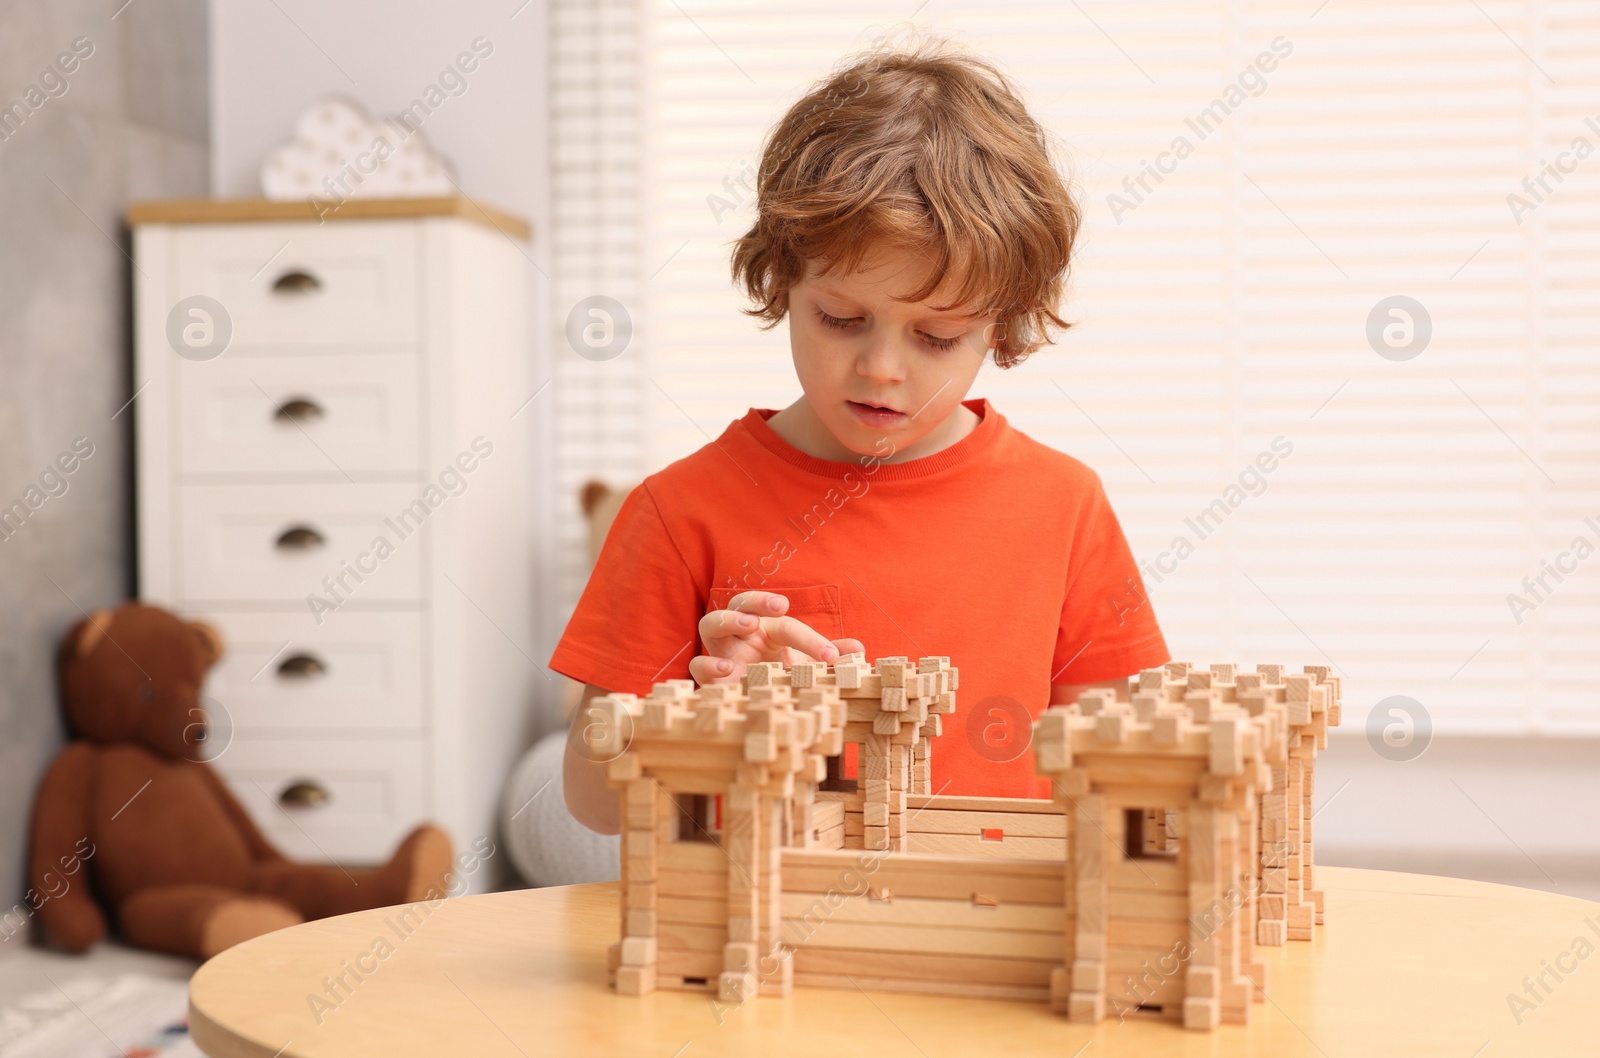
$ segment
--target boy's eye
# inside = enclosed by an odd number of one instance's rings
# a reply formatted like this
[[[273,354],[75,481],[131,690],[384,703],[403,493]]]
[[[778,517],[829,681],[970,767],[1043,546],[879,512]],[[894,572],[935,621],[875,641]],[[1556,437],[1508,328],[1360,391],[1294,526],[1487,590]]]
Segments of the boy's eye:
[[[818,307],[817,314],[820,321],[826,326],[837,329],[847,329],[862,321],[860,317],[841,318],[832,315]],[[918,333],[932,347],[941,351],[951,349],[961,340],[961,336],[942,338],[922,332]]]

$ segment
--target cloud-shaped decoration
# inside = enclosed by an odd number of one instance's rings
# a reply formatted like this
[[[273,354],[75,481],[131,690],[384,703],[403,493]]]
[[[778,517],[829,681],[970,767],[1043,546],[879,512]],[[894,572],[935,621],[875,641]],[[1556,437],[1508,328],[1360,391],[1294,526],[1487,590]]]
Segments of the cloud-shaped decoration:
[[[345,97],[331,96],[314,101],[296,121],[294,138],[269,153],[261,169],[261,188],[266,199],[279,200],[420,197],[457,195],[454,170],[449,160],[432,148],[419,128],[399,118],[374,119],[361,105]]]

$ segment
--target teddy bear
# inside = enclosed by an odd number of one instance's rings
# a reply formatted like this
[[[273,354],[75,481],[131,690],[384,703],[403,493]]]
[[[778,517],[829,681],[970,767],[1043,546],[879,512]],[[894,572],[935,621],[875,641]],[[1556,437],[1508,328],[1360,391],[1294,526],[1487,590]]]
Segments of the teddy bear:
[[[204,676],[223,654],[223,643],[215,628],[150,605],[130,601],[115,609],[101,609],[76,624],[63,641],[58,659],[63,707],[72,738],[47,770],[33,804],[28,897],[48,935],[66,951],[84,952],[107,934],[108,919],[133,946],[203,959],[260,934],[309,920],[365,909],[439,898],[448,891],[453,855],[449,836],[432,824],[419,825],[406,836],[385,865],[364,868],[292,862],[268,842],[210,765],[200,758],[208,727],[199,696]]]

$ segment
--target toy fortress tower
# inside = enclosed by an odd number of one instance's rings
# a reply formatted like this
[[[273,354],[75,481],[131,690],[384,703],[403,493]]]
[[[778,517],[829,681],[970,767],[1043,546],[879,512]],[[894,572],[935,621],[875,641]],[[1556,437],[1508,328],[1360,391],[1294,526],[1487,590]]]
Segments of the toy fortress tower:
[[[1139,674],[1125,702],[1109,691],[1086,691],[1077,703],[1047,708],[1032,732],[1037,771],[1053,780],[1051,800],[943,796],[929,792],[931,743],[954,708],[959,675],[947,657],[877,659],[850,654],[835,663],[755,664],[737,686],[663,681],[645,698],[621,693],[586,702],[590,750],[607,765],[622,806],[622,939],[609,953],[615,987],[627,995],[668,988],[707,991],[727,1002],[787,993],[794,984],[1043,1001],[1075,1021],[1097,1021],[1109,1015],[1163,1018],[1197,1029],[1246,1020],[1268,983],[1256,946],[1309,938],[1322,917],[1322,894],[1313,888],[1311,808],[1313,766],[1339,713],[1339,679],[1316,665],[1295,676],[1272,664],[1244,674],[1225,664],[1202,672],[1181,661]],[[855,774],[848,774],[846,744],[855,744]]]

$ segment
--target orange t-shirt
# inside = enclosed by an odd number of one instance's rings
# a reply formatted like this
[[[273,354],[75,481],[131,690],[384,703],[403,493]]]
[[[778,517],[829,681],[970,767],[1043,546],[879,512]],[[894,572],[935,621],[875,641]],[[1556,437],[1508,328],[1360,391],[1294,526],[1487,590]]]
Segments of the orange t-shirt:
[[[745,589],[784,593],[790,614],[830,638],[861,639],[867,657],[947,655],[961,676],[955,707],[932,746],[932,790],[951,795],[1049,797],[1049,783],[1035,774],[1029,725],[1049,704],[1051,683],[1085,683],[1121,677],[1166,663],[1170,657],[1133,557],[1097,474],[1082,462],[1021,434],[983,398],[963,402],[982,419],[970,434],[940,452],[901,463],[828,461],[805,454],[781,438],[766,421],[776,409],[752,409],[712,443],[645,478],[625,499],[548,667],[581,682],[644,696],[656,681],[689,677],[688,662],[701,651],[698,620]]]

